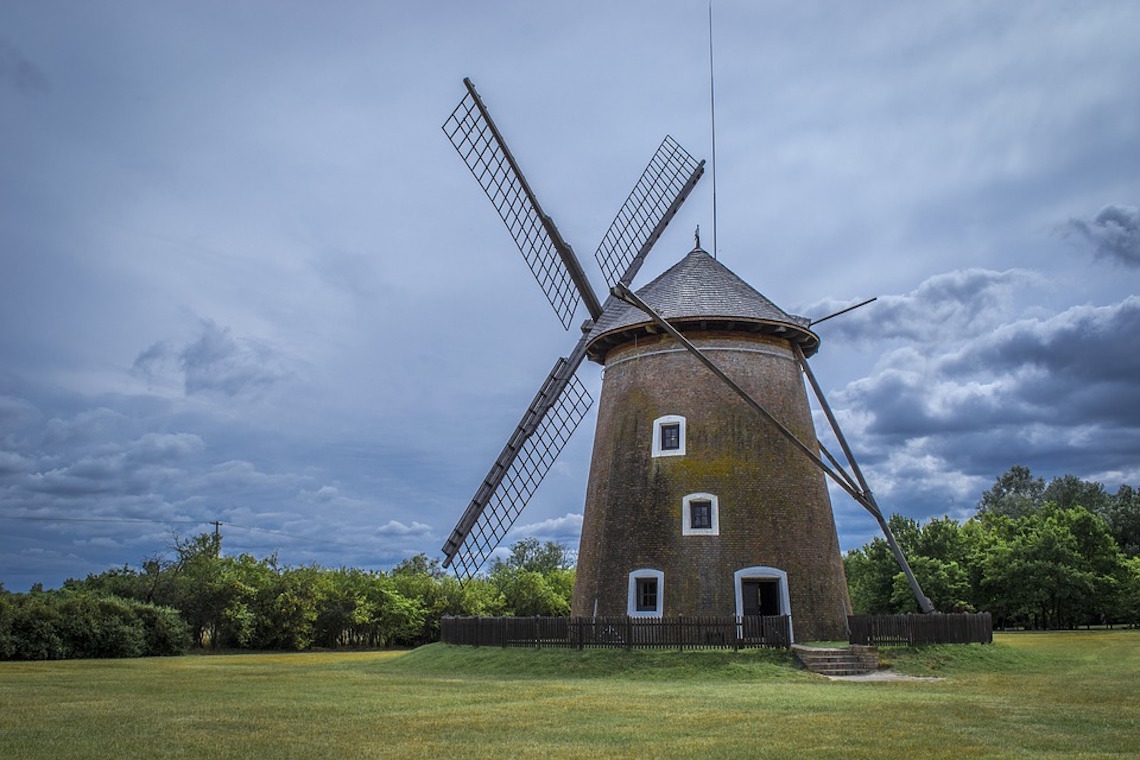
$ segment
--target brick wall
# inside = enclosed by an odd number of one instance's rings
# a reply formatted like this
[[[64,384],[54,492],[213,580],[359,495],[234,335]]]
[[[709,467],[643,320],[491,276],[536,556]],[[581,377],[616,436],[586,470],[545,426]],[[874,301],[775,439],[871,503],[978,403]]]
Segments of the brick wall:
[[[786,572],[793,624],[797,640],[844,639],[850,606],[824,474],[767,422],[670,338],[640,340],[613,349],[607,357],[588,487],[573,606],[573,615],[620,615],[626,613],[629,572],[641,567],[664,571],[664,615],[737,615],[734,571],[750,566],[771,566]],[[719,366],[809,446],[816,444],[803,378],[786,340],[741,333],[689,335]],[[719,500],[719,536],[682,536],[682,497],[695,492],[715,493]],[[653,420],[674,413],[687,419],[686,455],[651,458]]]

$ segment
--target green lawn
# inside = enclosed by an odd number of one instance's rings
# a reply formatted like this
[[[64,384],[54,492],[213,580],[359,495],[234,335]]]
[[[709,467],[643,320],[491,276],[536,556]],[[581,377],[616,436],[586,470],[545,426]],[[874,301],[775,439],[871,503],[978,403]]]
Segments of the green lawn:
[[[1137,757],[1140,752],[1140,631],[998,635],[995,645],[883,651],[900,671],[946,677],[940,682],[833,683],[792,668],[783,652],[571,652],[458,648],[435,645],[409,653],[336,653],[206,656],[138,660],[0,663],[0,758],[226,758],[543,757],[734,757],[940,758],[997,757]]]

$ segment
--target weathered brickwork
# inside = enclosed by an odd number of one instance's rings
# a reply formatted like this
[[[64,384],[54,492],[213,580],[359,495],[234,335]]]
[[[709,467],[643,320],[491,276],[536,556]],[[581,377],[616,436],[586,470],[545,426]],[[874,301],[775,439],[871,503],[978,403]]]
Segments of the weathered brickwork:
[[[664,571],[663,615],[730,615],[738,613],[733,572],[752,566],[770,566],[786,572],[792,619],[797,640],[845,639],[850,605],[830,502],[823,473],[766,421],[670,338],[642,338],[609,351],[598,414],[573,603],[574,616],[626,614],[629,572],[643,567]],[[687,334],[710,358],[809,446],[817,446],[802,375],[788,343],[773,337],[737,332]],[[699,491],[717,495],[719,502],[719,535],[682,535],[682,497]],[[686,455],[651,457],[654,419],[667,415],[683,415],[687,420]]]

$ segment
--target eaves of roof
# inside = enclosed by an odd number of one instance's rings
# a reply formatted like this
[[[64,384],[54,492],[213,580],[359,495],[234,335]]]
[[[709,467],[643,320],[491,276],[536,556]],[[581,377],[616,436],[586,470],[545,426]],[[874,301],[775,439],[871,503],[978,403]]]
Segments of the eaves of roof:
[[[805,355],[810,356],[819,349],[819,337],[809,329],[809,320],[785,312],[702,249],[697,248],[672,267],[637,291],[638,296],[680,331],[741,331],[773,335],[799,344]],[[604,363],[605,355],[613,348],[644,335],[657,333],[658,329],[648,316],[635,307],[611,297],[607,301],[602,315],[590,331],[587,354],[593,361]]]

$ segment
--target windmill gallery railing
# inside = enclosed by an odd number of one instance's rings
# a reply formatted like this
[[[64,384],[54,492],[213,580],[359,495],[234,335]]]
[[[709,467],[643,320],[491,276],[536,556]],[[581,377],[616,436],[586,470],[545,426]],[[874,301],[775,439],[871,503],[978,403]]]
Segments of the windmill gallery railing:
[[[790,648],[791,642],[790,617],[776,616],[714,617],[710,616],[569,618],[543,617],[444,617],[441,621],[441,641],[450,644],[481,646],[547,648],[628,648],[727,649],[758,648]]]

